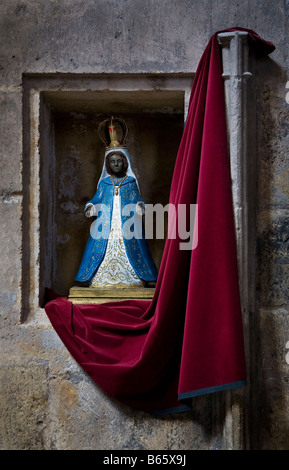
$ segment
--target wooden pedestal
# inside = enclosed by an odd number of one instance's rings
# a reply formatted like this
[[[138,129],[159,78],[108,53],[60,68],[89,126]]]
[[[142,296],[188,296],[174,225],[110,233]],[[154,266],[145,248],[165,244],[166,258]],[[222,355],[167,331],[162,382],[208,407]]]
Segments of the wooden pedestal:
[[[68,300],[76,304],[98,304],[110,302],[113,302],[131,299],[146,300],[151,300],[154,294],[155,288],[145,287],[79,287],[75,286],[70,289],[69,294]]]

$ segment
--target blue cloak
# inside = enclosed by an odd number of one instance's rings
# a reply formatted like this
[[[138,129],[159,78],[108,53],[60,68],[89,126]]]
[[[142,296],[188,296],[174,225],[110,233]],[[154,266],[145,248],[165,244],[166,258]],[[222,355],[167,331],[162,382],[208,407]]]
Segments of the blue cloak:
[[[129,175],[119,188],[121,207],[121,221],[123,234],[123,238],[127,256],[137,276],[144,281],[154,282],[157,278],[157,271],[142,229],[141,234],[136,237],[133,234],[135,227],[134,221],[136,216],[135,209],[137,203],[143,201],[139,193],[135,178]],[[91,229],[79,269],[75,277],[75,281],[82,282],[89,282],[93,278],[105,256],[110,228],[112,215],[114,194],[114,187],[110,177],[102,179],[93,198],[86,204],[100,205],[104,205],[107,210],[99,211],[94,220],[94,234]],[[133,205],[134,211],[127,212],[124,207],[129,204]],[[94,236],[98,230],[100,236]]]

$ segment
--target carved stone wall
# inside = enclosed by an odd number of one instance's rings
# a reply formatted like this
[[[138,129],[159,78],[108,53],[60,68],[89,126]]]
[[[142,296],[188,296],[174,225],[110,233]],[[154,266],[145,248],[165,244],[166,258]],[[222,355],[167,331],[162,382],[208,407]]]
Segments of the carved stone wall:
[[[0,374],[1,380],[0,413],[0,449],[158,449],[162,450],[213,449],[288,449],[289,400],[288,379],[289,304],[288,263],[288,143],[289,137],[287,88],[288,76],[288,19],[289,5],[287,1],[247,0],[242,2],[227,0],[197,1],[177,0],[75,0],[48,0],[2,0],[0,7],[0,199],[1,222],[0,241],[1,272],[0,311]],[[247,65],[244,59],[233,62],[244,66],[234,77],[234,85],[225,79],[225,87],[235,88],[235,111],[228,111],[229,123],[243,121],[233,132],[238,177],[234,181],[235,196],[242,191],[236,206],[240,267],[240,286],[245,307],[244,316],[249,383],[243,394],[220,394],[194,399],[192,412],[158,419],[127,409],[112,401],[102,393],[73,360],[42,313],[31,315],[31,310],[39,306],[35,293],[39,287],[38,267],[42,236],[39,230],[39,191],[30,185],[39,179],[41,148],[51,153],[55,147],[51,121],[52,98],[46,100],[47,111],[39,115],[41,96],[32,86],[27,97],[25,85],[27,77],[48,80],[60,79],[58,90],[64,90],[70,80],[86,88],[87,79],[96,74],[143,74],[160,77],[164,74],[173,74],[181,80],[183,75],[193,76],[205,46],[214,32],[237,25],[250,28],[276,45],[276,51],[269,57]],[[42,213],[42,222],[50,219],[49,209]],[[253,74],[248,80],[242,74],[247,71]],[[240,129],[246,129],[245,135],[236,136]],[[189,92],[182,87],[186,102]],[[44,177],[51,178],[47,167]],[[49,129],[47,133],[39,133],[39,129]],[[66,122],[59,125],[64,133]],[[77,117],[70,114],[70,123]],[[31,222],[35,230],[29,230]]]

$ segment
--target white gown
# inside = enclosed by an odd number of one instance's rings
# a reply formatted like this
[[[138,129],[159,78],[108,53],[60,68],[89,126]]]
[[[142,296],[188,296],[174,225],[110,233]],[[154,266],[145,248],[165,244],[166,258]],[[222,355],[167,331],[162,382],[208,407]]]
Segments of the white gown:
[[[112,219],[111,224],[111,228],[109,236],[105,255],[103,260],[96,273],[92,279],[90,285],[93,287],[109,287],[116,286],[121,287],[136,286],[142,286],[142,282],[136,275],[127,256],[123,239],[122,232],[120,210],[120,194],[114,195]]]

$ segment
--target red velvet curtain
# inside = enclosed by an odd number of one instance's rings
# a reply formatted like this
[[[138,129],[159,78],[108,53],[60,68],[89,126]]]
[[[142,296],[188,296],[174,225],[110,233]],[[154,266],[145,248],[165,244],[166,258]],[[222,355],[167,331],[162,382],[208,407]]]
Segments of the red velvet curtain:
[[[209,42],[200,61],[193,85],[187,119],[177,157],[171,186],[170,203],[176,206],[198,204],[198,244],[192,251],[180,249],[180,238],[167,238],[153,301],[126,301],[96,305],[74,305],[65,298],[59,298],[46,303],[45,310],[54,328],[73,357],[99,386],[113,398],[134,408],[155,413],[179,411],[186,409],[193,396],[244,385],[246,378],[246,372],[238,278],[235,235],[230,172],[227,144],[224,97],[220,51],[216,32]],[[254,31],[241,28],[234,28],[226,31],[238,30],[247,31],[252,52],[257,55],[270,53],[275,49],[274,45],[260,38]]]

